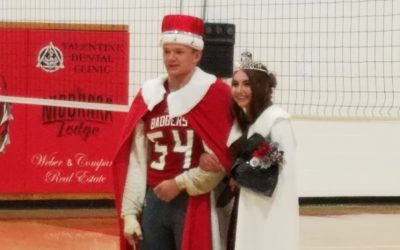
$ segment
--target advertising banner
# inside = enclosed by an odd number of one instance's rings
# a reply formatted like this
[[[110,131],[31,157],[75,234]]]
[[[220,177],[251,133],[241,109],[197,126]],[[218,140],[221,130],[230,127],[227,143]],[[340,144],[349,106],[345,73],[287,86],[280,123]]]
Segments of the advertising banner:
[[[7,135],[8,141],[0,152],[0,194],[72,193],[111,193],[113,188],[111,172],[112,166],[112,157],[125,113],[81,108],[71,108],[43,105],[1,104],[7,107],[7,112],[0,113],[7,122],[7,129],[2,129]],[[0,28],[0,85],[4,95],[67,101],[73,101],[104,104],[128,104],[128,51],[129,47],[127,30],[77,30],[31,28]]]

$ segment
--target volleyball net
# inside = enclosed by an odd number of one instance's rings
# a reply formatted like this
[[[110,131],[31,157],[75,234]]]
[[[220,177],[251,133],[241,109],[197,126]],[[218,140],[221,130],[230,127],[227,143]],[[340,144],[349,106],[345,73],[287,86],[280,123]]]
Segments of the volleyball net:
[[[273,99],[295,116],[301,118],[336,119],[400,119],[400,1],[396,0],[306,0],[294,1],[226,0],[202,1],[196,0],[174,1],[132,0],[96,1],[4,0],[0,5],[0,78],[3,82],[3,90],[0,94],[0,102],[19,103],[118,111],[126,111],[136,92],[144,81],[165,73],[162,61],[162,54],[158,43],[162,18],[165,14],[174,13],[190,14],[204,18],[206,22],[235,24],[234,58],[239,59],[240,53],[246,50],[251,51],[255,60],[264,62],[271,71],[275,72],[279,82]]]

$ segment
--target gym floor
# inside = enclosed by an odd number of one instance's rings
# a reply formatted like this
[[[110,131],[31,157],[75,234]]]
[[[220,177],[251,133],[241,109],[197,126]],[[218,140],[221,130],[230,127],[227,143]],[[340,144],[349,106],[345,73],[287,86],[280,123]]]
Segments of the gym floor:
[[[0,209],[0,245],[2,250],[20,250],[25,249],[52,250],[118,250],[118,233],[116,216],[113,209],[106,208],[103,209]],[[302,206],[301,211],[300,237],[301,241],[301,250],[389,250],[400,249],[400,206],[384,206]]]

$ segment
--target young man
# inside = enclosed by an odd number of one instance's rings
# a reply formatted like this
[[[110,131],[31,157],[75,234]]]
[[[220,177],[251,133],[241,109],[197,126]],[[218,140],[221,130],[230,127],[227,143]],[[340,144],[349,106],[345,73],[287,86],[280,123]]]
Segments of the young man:
[[[232,117],[229,106],[231,98],[229,86],[214,76],[203,71],[196,66],[201,58],[204,44],[202,38],[204,27],[203,21],[196,17],[184,15],[166,15],[163,20],[160,43],[163,50],[163,61],[168,75],[145,82],[133,102],[124,126],[114,165],[116,188],[116,205],[124,224],[123,234],[130,244],[139,244],[141,250],[181,250],[204,250],[219,249],[218,232],[215,215],[212,211],[211,192],[224,177],[225,172],[207,172],[198,167],[200,154],[207,152],[216,155],[227,171],[230,165],[228,150],[225,144],[232,124]],[[125,249],[129,245],[122,241],[121,248]],[[141,223],[137,222],[141,216]]]

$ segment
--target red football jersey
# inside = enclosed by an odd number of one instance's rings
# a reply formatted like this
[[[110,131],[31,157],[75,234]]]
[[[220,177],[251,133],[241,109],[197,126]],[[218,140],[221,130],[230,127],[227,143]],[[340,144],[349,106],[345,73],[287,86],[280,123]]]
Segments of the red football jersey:
[[[145,132],[149,142],[149,156],[147,176],[147,182],[149,186],[154,187],[164,180],[170,179],[175,177],[184,171],[190,168],[198,166],[200,156],[204,151],[202,140],[194,131],[183,116],[170,118],[168,114],[168,108],[165,96],[163,101],[156,105],[152,111],[148,112],[144,118],[145,124]]]

